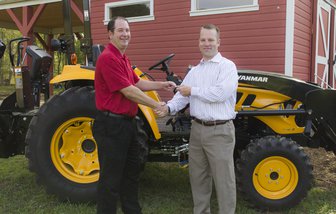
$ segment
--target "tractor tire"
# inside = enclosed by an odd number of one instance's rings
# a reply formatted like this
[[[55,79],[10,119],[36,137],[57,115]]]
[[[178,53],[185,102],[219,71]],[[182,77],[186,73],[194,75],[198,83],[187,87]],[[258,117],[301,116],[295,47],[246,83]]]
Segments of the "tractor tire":
[[[33,117],[29,126],[26,138],[26,156],[29,160],[29,166],[30,170],[36,173],[38,183],[45,185],[48,193],[55,194],[62,200],[68,200],[76,202],[81,202],[94,201],[96,197],[96,187],[99,176],[99,166],[96,143],[93,137],[91,129],[97,111],[95,106],[94,91],[93,87],[74,87],[63,92],[62,94],[54,96],[40,108],[36,116]]]
[[[295,142],[287,138],[272,136],[268,136],[257,139],[250,143],[247,147],[241,154],[240,159],[237,160],[237,187],[242,196],[253,205],[258,208],[264,210],[277,210],[286,208],[290,208],[298,204],[304,198],[311,187],[313,178],[312,171],[312,166],[307,155],[304,152]]]
[[[142,118],[138,116],[136,117],[137,125],[137,137],[136,141],[139,147],[139,160],[141,165],[141,169],[144,170],[146,162],[147,162],[149,152],[148,143],[148,135],[144,129],[144,122]]]

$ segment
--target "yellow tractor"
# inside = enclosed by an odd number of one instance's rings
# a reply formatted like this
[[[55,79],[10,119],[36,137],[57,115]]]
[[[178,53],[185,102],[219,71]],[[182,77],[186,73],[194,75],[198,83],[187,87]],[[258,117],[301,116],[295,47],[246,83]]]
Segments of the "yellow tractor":
[[[318,86],[279,74],[245,70],[239,72],[239,83],[236,106],[237,116],[234,121],[236,128],[236,142],[235,155],[237,178],[237,187],[244,197],[257,207],[272,209],[277,209],[294,206],[305,197],[312,184],[312,166],[302,147],[321,147],[336,152],[336,118],[334,109],[336,109],[336,91],[323,89]],[[97,110],[95,106],[95,93],[93,85],[94,77],[94,66],[67,65],[61,74],[51,80],[50,84],[63,84],[66,90],[60,94],[54,96],[43,105],[32,119],[26,137],[26,155],[29,160],[30,169],[35,172],[40,183],[44,184],[49,192],[58,195],[61,199],[76,201],[89,201],[95,199],[97,181],[99,176],[99,166],[97,154],[97,146],[91,130]],[[171,131],[161,132],[156,117],[151,108],[140,105],[138,116],[142,122],[140,140],[143,150],[141,155],[143,161],[156,161],[167,162],[176,161],[183,165],[187,164],[188,152],[188,143],[191,118],[185,109],[169,119],[167,123]],[[181,80],[169,69],[169,61],[174,57],[173,53],[151,67],[149,70],[161,70],[167,74],[167,79],[180,84]],[[134,72],[144,79],[151,79],[149,75],[134,67]],[[160,101],[159,93],[151,91],[147,94],[154,99]],[[93,49],[98,52],[102,50],[101,46],[97,46]]]
[[[254,205],[263,209],[278,209],[295,206],[305,197],[312,184],[312,165],[302,147],[323,148],[336,154],[336,94],[334,90],[323,89],[316,85],[279,74],[245,70],[239,72],[239,83],[236,106],[237,116],[235,120],[236,136],[235,158],[238,189],[243,196]],[[51,56],[34,46],[28,49],[33,62],[31,68],[22,69],[23,87],[19,86],[17,91],[3,101],[0,107],[0,158],[24,153],[29,160],[29,168],[36,174],[37,180],[47,188],[48,192],[56,195],[61,199],[75,201],[93,201],[96,197],[96,187],[99,174],[99,164],[97,154],[97,146],[91,130],[97,111],[95,105],[94,75],[95,61],[104,47],[97,45],[92,47],[90,39],[85,38],[80,48],[85,51],[88,61],[87,66],[75,65],[65,65],[61,74],[51,79],[50,84],[63,85],[65,89],[62,93],[52,96],[38,110],[41,91],[47,98],[49,93],[49,69],[51,62]],[[152,110],[145,106],[139,105],[139,142],[142,146],[141,159],[143,163],[147,161],[178,162],[184,167],[188,162],[188,144],[191,120],[187,107],[174,116],[168,119],[167,124],[170,130],[162,131]],[[55,47],[68,54],[68,62],[72,61],[73,46],[66,45],[74,40],[70,20],[65,18],[65,33],[62,43],[55,42]],[[169,68],[169,61],[175,56],[172,54],[152,65],[149,70],[160,70],[166,73],[168,79],[180,84],[181,80]],[[85,36],[90,36],[89,13],[84,13]],[[133,71],[143,79],[153,79],[146,73],[135,67]],[[64,16],[69,17],[69,0],[64,0]],[[151,91],[147,95],[160,102],[158,92]],[[89,1],[84,1],[84,11],[89,11]],[[29,102],[24,99],[29,97],[33,100],[29,108],[25,107]],[[26,135],[25,142],[20,139]],[[20,74],[17,79],[20,84]]]

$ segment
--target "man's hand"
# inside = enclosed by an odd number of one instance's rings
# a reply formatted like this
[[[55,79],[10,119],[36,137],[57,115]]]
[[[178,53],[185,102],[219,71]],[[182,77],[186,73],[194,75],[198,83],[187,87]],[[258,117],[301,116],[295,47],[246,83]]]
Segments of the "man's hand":
[[[179,92],[180,92],[181,95],[185,97],[188,96],[192,95],[191,94],[191,87],[189,86],[183,85],[179,85],[181,86],[178,86],[176,90]]]
[[[168,107],[165,102],[160,102],[158,106],[153,109],[155,113],[156,113],[158,117],[163,117],[167,115],[168,115]]]
[[[165,81],[167,82],[162,82],[163,84],[162,88],[168,91],[169,91],[173,92],[176,87],[176,84],[174,82],[170,81]]]

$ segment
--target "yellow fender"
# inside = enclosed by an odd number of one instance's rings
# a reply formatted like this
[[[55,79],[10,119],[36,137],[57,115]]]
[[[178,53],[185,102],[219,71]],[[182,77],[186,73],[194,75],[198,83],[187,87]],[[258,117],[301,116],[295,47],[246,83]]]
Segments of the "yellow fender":
[[[78,64],[76,65],[65,65],[63,69],[62,73],[54,77],[50,82],[50,84],[55,84],[68,81],[75,80],[94,80],[94,76],[95,72],[92,70],[79,67],[82,66]],[[143,105],[139,105],[139,107],[141,111],[144,115],[150,126],[156,140],[160,139],[161,137],[158,126],[156,120],[156,116],[151,108],[148,107]],[[155,91],[149,91],[144,93],[146,93],[146,94],[155,100],[159,102],[161,101],[159,94]],[[140,69],[136,68],[134,70],[137,75],[144,79],[148,80],[148,79],[145,75],[141,75],[143,74]]]
[[[54,77],[50,82],[50,84],[54,84],[63,82],[67,81],[76,80],[94,80],[94,76],[95,72],[94,71],[89,69],[81,68],[79,64],[75,65],[65,65],[63,69],[62,73]]]

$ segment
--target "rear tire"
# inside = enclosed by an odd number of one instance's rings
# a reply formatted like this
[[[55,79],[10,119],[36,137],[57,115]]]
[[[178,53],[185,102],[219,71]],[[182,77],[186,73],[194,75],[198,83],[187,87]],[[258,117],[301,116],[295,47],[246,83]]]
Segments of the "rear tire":
[[[36,116],[33,117],[29,126],[26,138],[26,156],[29,160],[29,169],[36,173],[36,178],[39,184],[46,186],[47,192],[56,195],[62,200],[69,200],[75,202],[86,202],[96,200],[96,188],[99,177],[99,164],[98,159],[97,146],[92,133],[92,125],[97,112],[95,105],[95,101],[94,88],[89,87],[77,87],[71,88],[59,95],[53,97],[41,107]],[[148,152],[148,136],[143,127],[143,119],[138,119],[137,127],[138,129],[137,141],[140,148],[139,155],[143,167],[147,160]]]
[[[294,141],[283,137],[269,136],[257,139],[248,145],[246,149],[241,153],[241,157],[237,161],[237,184],[239,192],[251,203],[255,206],[261,209],[266,209],[275,210],[293,207],[301,201],[306,195],[312,184],[313,175],[312,174],[312,166],[307,155],[304,152]]]
[[[94,91],[92,87],[75,87],[67,90],[61,94],[53,97],[41,107],[36,116],[33,117],[29,126],[26,138],[26,156],[29,160],[29,168],[36,173],[37,181],[46,186],[48,193],[55,194],[62,200],[69,200],[78,202],[93,201],[96,197],[96,186],[99,175],[99,166],[97,154],[97,147],[91,131],[92,123],[97,111],[95,106],[94,95]]]
[[[144,129],[144,124],[143,119],[138,116],[136,117],[137,123],[137,138],[136,140],[138,144],[139,148],[139,158],[141,165],[141,169],[144,170],[145,165],[147,161],[149,152],[148,143],[148,136],[145,130]]]

